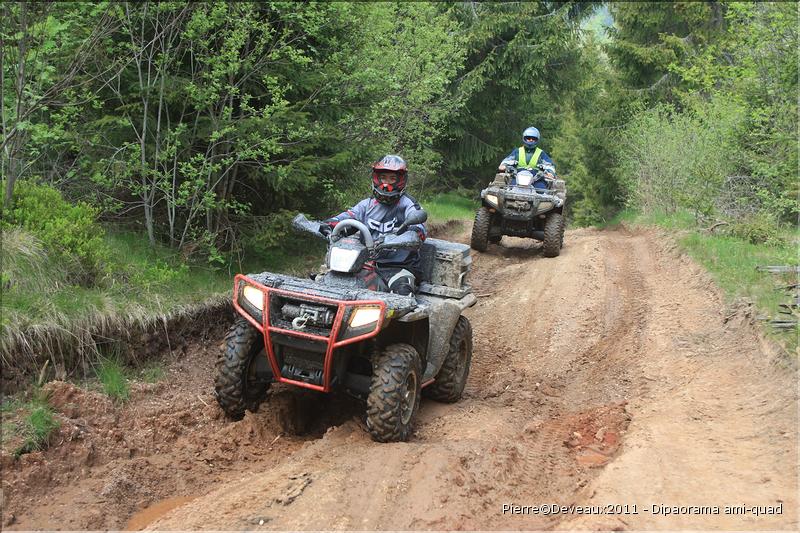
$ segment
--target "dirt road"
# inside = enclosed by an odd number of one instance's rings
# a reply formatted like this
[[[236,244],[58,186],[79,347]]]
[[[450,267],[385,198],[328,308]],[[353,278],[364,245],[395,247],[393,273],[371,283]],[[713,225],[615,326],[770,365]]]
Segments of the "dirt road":
[[[137,388],[128,407],[116,407],[99,395],[60,382],[48,385],[66,423],[58,446],[15,462],[4,456],[4,529],[148,528],[153,529],[749,529],[798,529],[798,432],[796,371],[758,335],[746,317],[728,310],[706,274],[671,248],[669,241],[653,232],[569,230],[561,257],[546,260],[532,241],[504,237],[502,244],[476,256],[471,279],[481,301],[467,313],[474,327],[475,353],[465,399],[452,406],[423,401],[415,435],[409,443],[375,444],[362,429],[360,404],[347,398],[309,399],[279,387],[265,407],[236,424],[225,421],[212,401],[210,367],[217,349],[216,340],[197,345],[173,362],[167,383]],[[282,430],[296,402],[313,414],[308,434],[288,436]],[[593,506],[606,514],[511,512],[508,506],[542,506]]]

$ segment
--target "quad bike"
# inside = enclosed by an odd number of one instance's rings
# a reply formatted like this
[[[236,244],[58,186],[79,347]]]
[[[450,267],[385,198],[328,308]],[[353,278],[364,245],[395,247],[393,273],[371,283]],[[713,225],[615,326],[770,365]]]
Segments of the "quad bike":
[[[326,393],[339,389],[366,401],[366,425],[374,440],[384,442],[408,440],[422,394],[444,403],[460,400],[469,372],[473,346],[471,325],[461,312],[478,301],[465,280],[471,261],[468,246],[430,238],[422,244],[416,232],[404,232],[409,225],[424,222],[428,215],[420,209],[394,232],[374,241],[367,226],[356,220],[341,221],[327,238],[320,233],[320,224],[299,215],[293,220],[293,228],[327,240],[326,272],[307,280],[269,272],[234,277],[233,304],[238,317],[226,336],[224,350],[217,363],[216,392],[220,406],[230,418],[240,419],[247,410],[255,411],[265,399],[271,383],[278,382]],[[382,249],[419,249],[423,277],[416,295],[389,294],[379,276],[374,275],[374,261]]]
[[[557,257],[562,247],[565,228],[563,209],[566,197],[566,188],[563,180],[546,178],[547,189],[534,189],[533,184],[540,176],[544,176],[544,167],[540,165],[536,177],[530,170],[517,170],[513,163],[506,166],[506,172],[498,173],[490,186],[481,191],[481,206],[476,213],[471,238],[471,247],[481,252],[486,251],[489,243],[499,243],[503,235],[534,238],[543,242],[543,256],[548,257]],[[513,177],[517,183],[510,184]]]

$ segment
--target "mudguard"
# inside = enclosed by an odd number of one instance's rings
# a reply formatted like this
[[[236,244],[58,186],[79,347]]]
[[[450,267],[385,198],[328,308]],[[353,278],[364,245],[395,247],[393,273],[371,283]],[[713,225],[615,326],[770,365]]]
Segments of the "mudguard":
[[[438,298],[418,294],[417,299],[426,309],[429,319],[429,326],[430,330],[427,354],[427,362],[423,378],[423,383],[435,378],[441,368],[449,349],[450,338],[460,315],[465,308],[474,305],[477,300],[474,294],[470,293],[460,300]]]

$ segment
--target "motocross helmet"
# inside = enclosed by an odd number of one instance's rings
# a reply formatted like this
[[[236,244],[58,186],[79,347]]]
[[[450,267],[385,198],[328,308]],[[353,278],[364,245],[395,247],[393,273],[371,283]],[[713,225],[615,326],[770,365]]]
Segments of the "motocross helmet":
[[[372,165],[373,196],[380,202],[386,204],[392,204],[398,201],[404,192],[407,182],[407,164],[400,156],[394,155],[386,155],[379,161]]]
[[[540,137],[539,130],[534,127],[529,127],[524,130],[522,135],[523,143],[526,148],[531,149],[535,147]]]

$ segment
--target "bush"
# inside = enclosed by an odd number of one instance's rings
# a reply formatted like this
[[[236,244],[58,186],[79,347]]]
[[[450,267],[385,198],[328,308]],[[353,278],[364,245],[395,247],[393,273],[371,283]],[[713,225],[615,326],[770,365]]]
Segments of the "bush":
[[[11,207],[4,215],[3,230],[16,226],[24,228],[42,242],[50,256],[59,261],[68,272],[71,279],[85,285],[90,285],[103,270],[105,262],[110,255],[103,239],[104,231],[95,221],[99,211],[85,203],[71,204],[64,199],[59,191],[51,186],[37,184],[31,181],[18,181],[15,185],[14,195]]]
[[[732,236],[736,237],[752,244],[764,244],[770,246],[779,246],[784,244],[784,240],[781,233],[779,224],[775,217],[763,212],[754,215],[734,222],[729,225],[727,233]]]
[[[740,154],[736,144],[737,134],[743,123],[743,111],[738,103],[721,99],[712,103],[698,102],[693,109],[679,112],[667,105],[660,105],[637,116],[624,131],[619,158],[621,177],[628,194],[628,205],[647,214],[658,211],[673,213],[682,209],[691,210],[698,219],[714,212],[726,177],[735,172]]]

